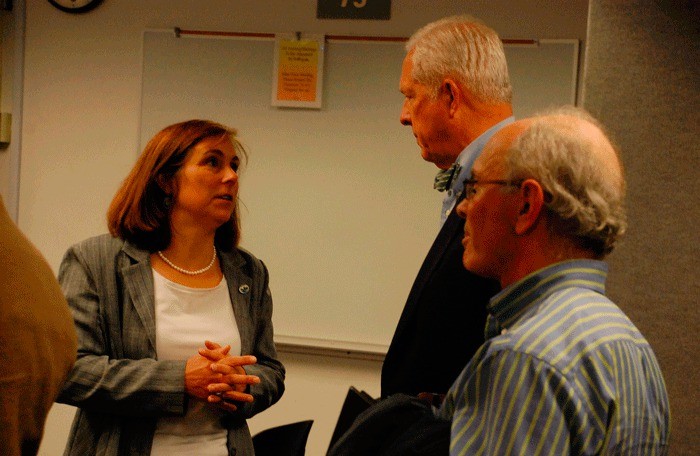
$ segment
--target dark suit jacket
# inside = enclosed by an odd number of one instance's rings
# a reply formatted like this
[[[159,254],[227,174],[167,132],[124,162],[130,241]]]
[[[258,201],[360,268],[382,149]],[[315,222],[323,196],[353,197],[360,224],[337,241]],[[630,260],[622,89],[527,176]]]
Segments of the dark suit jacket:
[[[500,289],[495,281],[482,278],[467,271],[462,264],[463,247],[462,243],[464,222],[453,209],[446,220],[423,263],[408,297],[383,365],[381,380],[381,396],[386,397],[395,393],[415,394],[425,392],[444,394],[483,342],[488,300]]]
[[[184,415],[188,401],[185,393],[184,376],[186,361],[156,361],[154,288],[149,253],[121,240],[102,235],[84,241],[70,248],[64,258],[59,271],[59,281],[72,311],[78,338],[78,359],[57,401],[78,407],[65,455],[149,455],[157,418],[166,415]],[[224,417],[230,454],[253,454],[252,442],[246,419],[267,408],[280,398],[284,390],[285,369],[277,359],[271,320],[272,301],[268,286],[268,272],[262,262],[244,250],[239,249],[232,252],[219,252],[222,270],[227,282],[236,320],[241,338],[241,353],[256,355],[258,363],[245,368],[248,374],[260,376],[261,383],[249,386],[255,402],[240,405],[237,411]],[[249,285],[249,292],[239,292],[241,285]]]

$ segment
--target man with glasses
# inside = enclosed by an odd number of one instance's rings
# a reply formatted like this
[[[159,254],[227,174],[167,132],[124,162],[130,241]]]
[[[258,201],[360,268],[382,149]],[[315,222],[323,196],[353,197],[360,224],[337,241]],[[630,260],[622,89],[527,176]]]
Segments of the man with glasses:
[[[625,181],[619,156],[597,121],[580,109],[564,108],[545,115],[516,122],[496,133],[476,160],[465,186],[465,197],[456,210],[465,219],[463,264],[469,271],[497,280],[503,289],[489,301],[485,342],[452,386],[436,416],[452,421],[450,454],[667,454],[670,425],[668,397],[660,369],[651,347],[627,316],[605,296],[606,264],[601,260],[612,251],[626,227],[624,207]]]
[[[435,21],[418,30],[407,42],[399,87],[405,98],[400,117],[401,124],[411,127],[424,160],[434,163],[440,170],[433,186],[445,194],[441,210],[441,228],[412,286],[383,365],[381,380],[381,397],[397,393],[415,394],[428,393],[437,399],[442,396],[483,341],[483,330],[488,299],[498,291],[497,282],[479,277],[465,270],[461,263],[463,222],[453,210],[462,192],[463,181],[469,175],[472,164],[491,135],[512,121],[511,88],[503,46],[496,32],[472,17],[456,16]]]

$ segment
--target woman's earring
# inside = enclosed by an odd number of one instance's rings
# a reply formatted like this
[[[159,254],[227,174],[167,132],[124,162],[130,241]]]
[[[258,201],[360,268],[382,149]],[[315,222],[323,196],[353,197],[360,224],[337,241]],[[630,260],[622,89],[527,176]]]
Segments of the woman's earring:
[[[164,205],[166,209],[170,209],[172,207],[173,201],[171,196],[170,195],[166,195],[164,198]]]

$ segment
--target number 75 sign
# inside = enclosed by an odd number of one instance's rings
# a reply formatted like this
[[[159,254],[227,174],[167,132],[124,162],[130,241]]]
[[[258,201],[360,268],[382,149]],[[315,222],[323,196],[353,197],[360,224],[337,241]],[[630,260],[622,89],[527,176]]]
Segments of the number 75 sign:
[[[386,20],[390,20],[391,0],[317,0],[317,19],[357,19]]]

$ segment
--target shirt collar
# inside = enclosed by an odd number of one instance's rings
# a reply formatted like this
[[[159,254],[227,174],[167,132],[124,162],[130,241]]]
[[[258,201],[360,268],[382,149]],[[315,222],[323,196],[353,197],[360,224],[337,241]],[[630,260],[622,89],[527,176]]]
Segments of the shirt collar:
[[[593,260],[569,260],[546,267],[534,272],[515,283],[505,288],[490,300],[488,308],[490,314],[489,319],[495,319],[499,325],[489,324],[494,328],[508,329],[521,318],[534,302],[541,301],[556,291],[565,288],[574,287],[589,289],[601,294],[605,294],[605,284],[608,268],[607,264],[601,261]],[[488,338],[496,334],[487,334]],[[487,333],[491,332],[487,327]]]
[[[486,144],[495,133],[507,125],[514,122],[514,116],[511,116],[494,125],[483,133],[468,145],[460,154],[456,159],[456,163],[459,163],[461,167],[459,174],[453,178],[450,187],[453,191],[453,194],[458,196],[461,192],[463,188],[463,182],[471,176],[471,170],[474,162],[478,157]]]
[[[511,116],[494,125],[469,144],[460,154],[454,163],[459,163],[461,167],[459,173],[452,178],[450,186],[444,193],[440,218],[441,225],[444,224],[448,216],[454,208],[462,192],[464,185],[464,180],[471,176],[471,169],[474,162],[481,152],[486,143],[498,130],[511,123],[515,120],[513,116]]]

